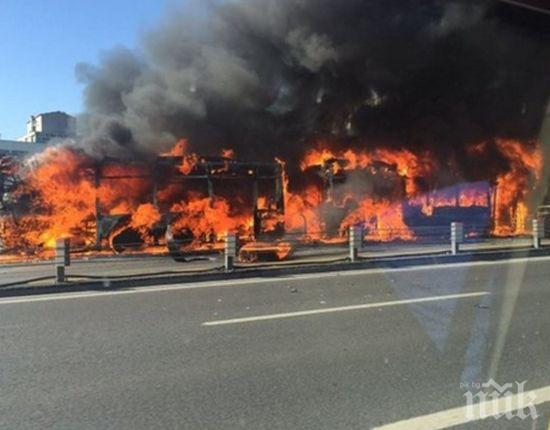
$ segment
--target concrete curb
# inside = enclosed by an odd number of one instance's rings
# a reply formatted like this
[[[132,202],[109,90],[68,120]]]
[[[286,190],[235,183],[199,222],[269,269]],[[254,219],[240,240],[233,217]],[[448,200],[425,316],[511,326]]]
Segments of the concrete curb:
[[[307,265],[300,265],[289,267],[240,268],[228,273],[216,269],[210,272],[178,274],[135,278],[95,280],[56,285],[47,284],[14,286],[0,289],[0,297],[6,297],[93,291],[114,291],[122,289],[144,287],[156,285],[165,285],[223,280],[286,276],[292,275],[373,269],[385,269],[401,268],[431,265],[442,265],[456,263],[509,260],[534,257],[550,256],[550,248],[542,249],[524,248],[526,249],[511,249],[471,252],[466,252],[456,255],[445,253],[384,257],[364,259],[356,262],[315,263]]]

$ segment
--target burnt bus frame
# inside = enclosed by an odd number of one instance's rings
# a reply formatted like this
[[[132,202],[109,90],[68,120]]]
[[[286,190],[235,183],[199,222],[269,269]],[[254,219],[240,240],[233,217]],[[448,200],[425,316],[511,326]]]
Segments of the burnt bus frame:
[[[158,208],[158,183],[159,173],[171,169],[175,174],[171,175],[169,180],[162,182],[166,185],[182,183],[193,180],[202,180],[206,182],[209,198],[214,200],[215,196],[214,180],[220,180],[224,181],[247,180],[252,181],[253,194],[252,199],[254,203],[253,211],[254,223],[254,232],[256,239],[262,234],[261,217],[262,210],[258,209],[259,187],[260,181],[273,181],[274,192],[276,207],[272,212],[283,216],[285,212],[284,183],[284,166],[277,162],[249,162],[217,157],[203,157],[198,160],[190,174],[185,174],[177,170],[177,167],[183,165],[184,157],[158,157],[151,168],[140,162],[125,163],[121,160],[111,159],[104,160],[100,163],[96,163],[93,169],[94,185],[96,190],[100,188],[103,181],[113,181],[127,179],[146,179],[151,180],[151,203]],[[148,173],[133,175],[112,175],[104,174],[104,169],[110,166],[128,166],[143,169]],[[102,239],[100,224],[104,216],[99,194],[96,194],[95,207],[96,239],[96,247],[101,249]]]

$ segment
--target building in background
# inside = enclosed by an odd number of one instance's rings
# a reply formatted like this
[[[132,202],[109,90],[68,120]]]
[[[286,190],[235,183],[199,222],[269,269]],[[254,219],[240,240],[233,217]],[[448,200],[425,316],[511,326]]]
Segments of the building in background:
[[[44,113],[31,117],[27,124],[27,134],[17,141],[30,143],[45,144],[52,140],[70,138],[76,136],[76,118],[58,110],[57,112]]]
[[[5,140],[0,139],[0,161],[3,156],[24,156],[28,154],[32,154],[40,152],[44,150],[47,146],[46,144],[32,143],[23,143],[19,141]]]
[[[56,112],[44,113],[38,115],[32,116],[27,123],[27,134],[23,137],[17,140],[3,140],[0,135],[0,157],[5,156],[21,156],[41,152],[46,148],[48,143],[54,142],[57,140],[74,137],[76,136],[76,118],[65,113],[60,111]]]

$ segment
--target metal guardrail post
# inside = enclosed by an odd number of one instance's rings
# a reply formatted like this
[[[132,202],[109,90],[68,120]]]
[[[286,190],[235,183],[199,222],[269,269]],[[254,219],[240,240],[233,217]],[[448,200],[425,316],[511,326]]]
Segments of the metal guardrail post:
[[[66,282],[66,267],[71,266],[70,249],[70,239],[60,239],[56,241],[55,256],[56,278],[56,283],[62,283]]]
[[[544,221],[536,219],[534,219],[533,222],[533,244],[535,249],[539,249],[542,248],[542,241],[545,237],[545,228]]]
[[[359,251],[361,251],[363,238],[362,233],[363,231],[361,227],[355,227],[350,227],[349,234],[350,259],[352,263],[353,262],[357,261],[359,257]]]
[[[451,225],[451,249],[452,255],[457,255],[460,251],[460,245],[464,243],[464,223],[454,222]]]
[[[225,270],[230,271],[234,270],[235,261],[237,254],[237,236],[233,233],[227,233],[225,237],[225,251],[224,255],[225,263]]]

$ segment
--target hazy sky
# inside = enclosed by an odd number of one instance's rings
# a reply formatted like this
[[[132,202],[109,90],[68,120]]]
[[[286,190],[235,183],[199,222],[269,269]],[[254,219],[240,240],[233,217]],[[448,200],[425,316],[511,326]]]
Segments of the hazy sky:
[[[56,110],[63,110],[75,115],[82,109],[82,86],[75,80],[74,65],[82,61],[96,63],[101,52],[118,45],[134,47],[138,44],[141,34],[160,20],[164,13],[166,6],[183,2],[179,0],[0,0],[0,132],[3,139],[13,139],[24,135],[26,121],[31,114]]]

